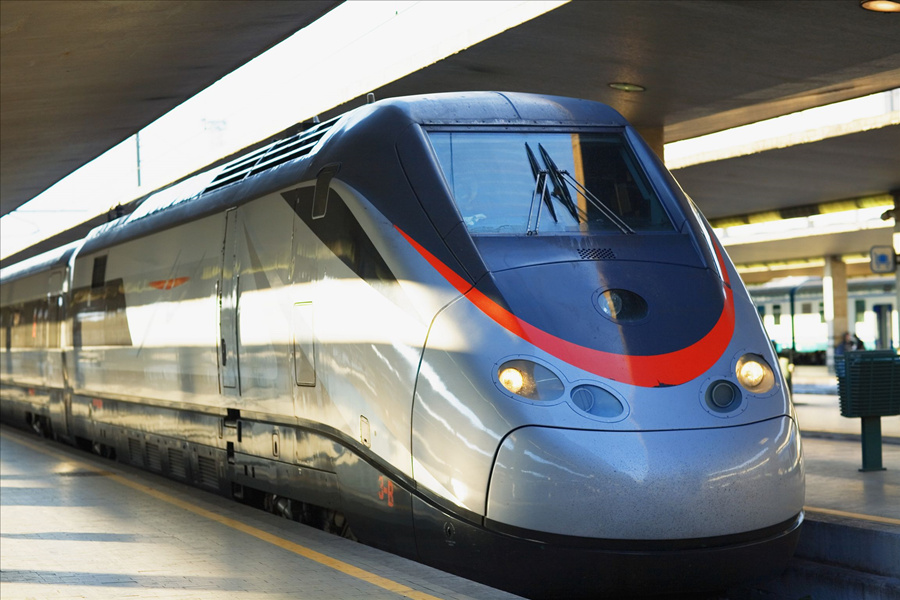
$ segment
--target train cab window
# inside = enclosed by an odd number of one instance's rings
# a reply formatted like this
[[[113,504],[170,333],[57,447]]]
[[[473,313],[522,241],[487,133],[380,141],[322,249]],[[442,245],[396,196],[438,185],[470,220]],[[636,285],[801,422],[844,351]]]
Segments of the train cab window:
[[[611,133],[510,132],[445,131],[429,131],[429,137],[459,210],[470,232],[474,234],[520,234],[673,231],[671,221],[622,135]]]
[[[100,256],[94,258],[92,272],[92,283],[91,285],[92,289],[98,289],[104,287],[106,273],[107,259],[108,258],[106,255]]]

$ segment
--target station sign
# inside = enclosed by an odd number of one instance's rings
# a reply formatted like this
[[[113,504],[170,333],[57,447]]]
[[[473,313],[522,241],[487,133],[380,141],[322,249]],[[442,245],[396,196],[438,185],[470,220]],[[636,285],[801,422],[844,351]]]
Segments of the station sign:
[[[873,273],[894,273],[897,268],[897,258],[893,246],[873,246],[870,251],[870,268]]]

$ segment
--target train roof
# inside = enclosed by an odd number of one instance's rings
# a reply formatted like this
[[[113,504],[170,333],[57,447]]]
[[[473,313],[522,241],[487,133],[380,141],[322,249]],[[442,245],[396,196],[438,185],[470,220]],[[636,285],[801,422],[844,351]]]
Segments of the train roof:
[[[63,267],[67,265],[72,255],[81,244],[81,239],[48,251],[7,267],[0,269],[0,284],[22,278],[32,274]]]
[[[418,95],[387,99],[371,106],[394,107],[406,113],[412,121],[425,125],[460,124],[537,125],[624,126],[629,123],[614,109],[604,104],[593,101],[566,97],[515,92],[459,92]]]

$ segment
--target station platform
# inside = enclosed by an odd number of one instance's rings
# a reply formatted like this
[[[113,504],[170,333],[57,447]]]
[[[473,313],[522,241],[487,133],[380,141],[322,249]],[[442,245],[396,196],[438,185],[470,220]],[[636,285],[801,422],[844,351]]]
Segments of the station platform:
[[[881,418],[883,471],[862,472],[861,419],[842,417],[836,377],[823,366],[796,366],[793,375],[793,400],[802,436],[806,475],[806,518],[794,559],[782,577],[727,591],[726,599],[732,600],[900,600],[900,416]]]
[[[326,599],[504,600],[518,597],[508,594],[125,465],[103,459],[4,425],[0,427],[0,599],[9,600],[48,598],[271,599],[313,600]],[[900,600],[900,417],[882,418],[884,471],[862,472],[859,420],[840,417],[836,392],[831,395],[827,373],[801,369],[795,375],[795,403],[802,432],[807,478],[806,519],[795,559],[780,578],[721,592],[714,600],[857,600]]]
[[[837,379],[833,374],[829,374],[825,366],[798,366],[793,371],[793,399],[801,431],[809,436],[849,439],[858,438],[861,432],[859,419],[845,418],[840,415]],[[881,418],[882,437],[886,443],[900,444],[900,416]]]
[[[241,504],[120,463],[112,462],[4,425],[0,427],[0,598],[6,600],[69,599],[113,600],[139,598],[166,600],[400,600],[510,600],[518,597]]]

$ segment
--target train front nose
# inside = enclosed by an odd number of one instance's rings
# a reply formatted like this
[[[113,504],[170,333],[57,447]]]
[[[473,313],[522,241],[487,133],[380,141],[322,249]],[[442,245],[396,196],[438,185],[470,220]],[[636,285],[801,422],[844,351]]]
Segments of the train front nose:
[[[792,418],[783,416],[752,424],[723,428],[642,432],[578,430],[536,426],[520,428],[507,436],[496,457],[490,481],[487,514],[489,523],[545,533],[609,540],[682,540],[727,536],[771,529],[781,524],[790,529],[803,507],[804,481],[798,430]]]

